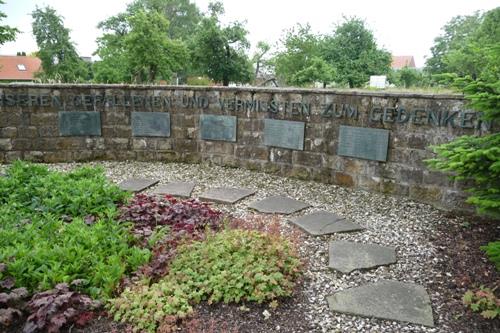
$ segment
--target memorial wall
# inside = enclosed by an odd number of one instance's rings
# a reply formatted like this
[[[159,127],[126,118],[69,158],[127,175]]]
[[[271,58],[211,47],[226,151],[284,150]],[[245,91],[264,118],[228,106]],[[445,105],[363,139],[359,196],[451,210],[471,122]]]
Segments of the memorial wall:
[[[461,184],[450,180],[444,175],[426,168],[424,160],[432,157],[429,146],[449,141],[460,135],[496,131],[498,126],[481,121],[478,113],[469,109],[460,95],[442,95],[328,90],[210,87],[99,85],[52,85],[12,84],[0,87],[0,162],[5,163],[18,159],[46,162],[105,160],[177,161],[196,163],[206,161],[220,165],[244,168],[407,197],[443,208],[459,210],[470,209],[462,203],[465,197]]]

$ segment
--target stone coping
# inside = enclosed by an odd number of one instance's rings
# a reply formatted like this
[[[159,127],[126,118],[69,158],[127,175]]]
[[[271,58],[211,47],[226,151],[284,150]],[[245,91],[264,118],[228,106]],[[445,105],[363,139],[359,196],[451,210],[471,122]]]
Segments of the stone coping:
[[[68,89],[72,88],[89,89],[111,89],[152,90],[180,90],[203,91],[234,91],[235,93],[242,92],[258,93],[287,94],[293,93],[302,94],[332,94],[352,96],[381,97],[418,98],[444,100],[450,99],[457,100],[464,100],[464,96],[460,94],[419,93],[415,92],[403,92],[375,91],[359,89],[333,89],[282,87],[235,87],[213,86],[161,85],[112,84],[90,84],[86,83],[80,84],[73,83],[69,84],[55,83],[57,84],[35,83],[26,83],[11,83],[0,85],[0,90],[3,88],[31,88],[54,89]]]

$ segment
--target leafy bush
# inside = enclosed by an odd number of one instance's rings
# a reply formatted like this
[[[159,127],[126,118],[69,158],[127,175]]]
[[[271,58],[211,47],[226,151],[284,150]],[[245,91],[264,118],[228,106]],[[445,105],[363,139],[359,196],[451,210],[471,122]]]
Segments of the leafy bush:
[[[102,169],[82,168],[69,173],[50,172],[45,166],[16,161],[7,171],[7,177],[0,177],[0,261],[5,267],[0,273],[0,281],[8,277],[14,278],[16,286],[25,287],[31,292],[50,289],[59,283],[68,282],[77,279],[84,279],[88,281],[84,291],[94,297],[108,297],[124,273],[135,269],[149,259],[149,250],[131,246],[134,240],[133,236],[129,233],[130,225],[115,221],[117,210],[115,204],[124,200],[129,195],[106,181]]]
[[[470,203],[477,206],[479,212],[490,215],[494,217],[500,217],[500,133],[481,137],[463,136],[451,142],[433,148],[440,158],[427,161],[433,168],[444,171],[450,171],[455,173],[451,177],[458,180],[473,180],[474,186],[467,190],[472,194],[467,200]]]
[[[67,223],[50,214],[39,216],[32,216],[30,220],[26,220],[13,223],[10,214],[4,214],[5,210],[0,208],[0,261],[7,265],[4,273],[0,273],[0,281],[3,275],[14,277],[17,285],[26,287],[31,291],[37,291],[49,289],[59,283],[82,279],[88,280],[88,285],[84,290],[94,297],[109,296],[124,273],[135,269],[149,259],[149,250],[131,246],[133,239],[126,225],[120,223],[113,220],[113,210],[109,217],[100,219],[92,225],[87,225],[82,218],[75,218],[71,223]]]
[[[77,217],[84,217],[90,215],[97,215],[108,210],[128,198],[129,194],[106,180],[102,168],[83,167],[68,173],[51,172],[44,166],[17,161],[7,169],[7,177],[0,177],[0,205],[8,205],[17,211],[26,214],[35,214],[52,213],[58,216]]]
[[[56,285],[54,289],[40,293],[34,295],[27,305],[27,309],[31,313],[27,319],[22,333],[32,333],[41,330],[57,333],[64,326],[72,324],[79,326],[83,326],[94,317],[92,310],[96,309],[100,304],[87,296],[70,290],[68,285],[64,283]]]
[[[19,288],[8,291],[0,293],[0,328],[9,326],[18,318],[22,317],[22,311],[25,306],[25,299],[29,296],[28,292],[26,288]]]
[[[133,222],[133,234],[151,248],[153,253],[152,260],[138,269],[137,275],[149,278],[155,281],[167,274],[169,268],[168,264],[175,256],[177,246],[194,240],[200,240],[204,238],[206,229],[217,230],[221,227],[222,213],[212,209],[208,203],[203,203],[193,199],[179,201],[170,196],[160,197],[142,194],[136,194],[129,204],[122,206],[120,220]]]
[[[211,209],[209,203],[204,203],[194,199],[180,201],[170,196],[165,196],[159,199],[157,196],[142,194],[136,194],[129,204],[121,207],[121,213],[120,220],[133,222],[133,227],[137,234],[146,236],[150,235],[155,227],[163,225],[170,225],[173,231],[183,230],[187,233],[192,233],[196,231],[203,231],[208,227],[215,230],[219,227],[222,216],[221,212]]]
[[[490,261],[494,263],[496,267],[497,270],[500,271],[500,241],[494,241],[496,242],[491,242],[486,245],[481,247],[481,250],[485,251]]]
[[[494,293],[495,289],[491,289],[482,287],[480,289],[474,292],[469,290],[464,294],[463,299],[463,303],[471,308],[475,312],[480,312],[481,316],[487,319],[492,319],[500,317],[500,298],[497,298]]]
[[[222,301],[227,302],[256,301],[261,302],[274,300],[278,297],[291,295],[297,278],[300,273],[301,263],[291,243],[282,237],[251,230],[240,230],[236,229],[223,231],[214,235],[208,234],[206,240],[180,246],[176,256],[171,263],[169,273],[157,283],[148,286],[148,282],[144,281],[127,289],[117,298],[110,301],[109,308],[115,319],[131,323],[139,330],[154,332],[163,319],[173,316],[182,318],[192,312],[191,304],[206,300],[210,303]]]

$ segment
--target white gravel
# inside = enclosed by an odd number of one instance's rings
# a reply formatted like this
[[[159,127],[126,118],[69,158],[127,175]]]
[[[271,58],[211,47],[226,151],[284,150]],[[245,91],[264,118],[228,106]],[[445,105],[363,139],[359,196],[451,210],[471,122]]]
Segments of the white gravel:
[[[248,204],[271,195],[283,194],[310,204],[310,208],[290,216],[292,217],[322,209],[336,213],[366,228],[366,231],[317,237],[305,236],[300,253],[309,260],[309,265],[305,277],[305,285],[308,304],[296,304],[304,309],[307,318],[313,323],[315,332],[453,332],[449,326],[452,319],[449,314],[442,311],[441,307],[446,301],[440,294],[432,292],[428,287],[435,277],[444,274],[437,269],[437,263],[447,259],[438,255],[438,251],[427,239],[439,223],[449,223],[443,213],[428,205],[416,203],[410,200],[343,188],[338,186],[285,178],[257,172],[202,164],[198,165],[193,164],[132,162],[94,162],[90,165],[100,165],[104,167],[109,178],[117,183],[131,177],[149,177],[157,179],[164,184],[171,181],[184,181],[197,182],[192,197],[196,197],[208,188],[228,186],[253,188],[257,190],[256,194],[233,205],[214,205],[217,208],[237,216],[244,216],[250,212],[247,208]],[[376,281],[380,279],[390,279],[421,284],[428,290],[431,299],[436,327],[430,328],[422,326],[334,313],[328,309],[326,297],[338,291]],[[328,243],[332,240],[345,240],[378,244],[395,247],[398,260],[396,264],[390,266],[362,272],[356,271],[346,275],[328,269]],[[82,164],[69,163],[49,165],[51,169],[68,170]],[[283,217],[283,222],[289,228],[293,228]]]

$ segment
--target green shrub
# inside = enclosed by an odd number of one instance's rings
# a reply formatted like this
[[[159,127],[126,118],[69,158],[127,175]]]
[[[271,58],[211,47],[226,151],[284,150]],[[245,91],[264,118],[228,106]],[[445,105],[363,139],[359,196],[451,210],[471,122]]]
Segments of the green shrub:
[[[0,263],[6,266],[0,274],[0,280],[11,277],[15,279],[15,286],[26,287],[31,292],[47,290],[60,283],[68,283],[76,279],[84,280],[83,291],[94,297],[108,297],[119,281],[124,273],[134,270],[149,259],[150,251],[131,246],[135,240],[130,232],[130,224],[115,222],[118,212],[115,203],[121,202],[130,195],[106,181],[102,169],[84,167],[69,173],[50,172],[45,166],[19,162],[13,164],[7,171],[7,177],[0,177]]]
[[[6,272],[0,274],[0,281],[3,275],[15,278],[16,286],[26,287],[31,291],[40,291],[52,288],[59,283],[68,283],[77,279],[84,279],[87,283],[82,290],[94,297],[106,297],[110,295],[124,273],[132,271],[149,259],[150,254],[149,250],[131,246],[133,238],[129,232],[129,227],[113,220],[114,211],[109,212],[110,217],[100,219],[95,223],[88,225],[80,218],[76,218],[70,223],[65,222],[53,215],[47,214],[12,223],[8,210],[0,209],[0,263],[6,264]]]
[[[17,161],[7,169],[7,177],[0,177],[0,205],[7,205],[20,212],[29,214],[50,213],[60,216],[65,215],[72,217],[84,217],[88,215],[97,215],[109,209],[114,208],[116,203],[122,202],[131,195],[107,181],[102,168],[83,167],[67,173],[51,172],[44,166]]]
[[[198,241],[179,247],[177,256],[172,262],[167,276],[150,286],[145,282],[125,290],[118,298],[110,301],[109,308],[115,319],[132,323],[137,329],[154,332],[165,316],[183,317],[192,312],[191,304],[205,300],[210,303],[223,301],[227,303],[232,302],[251,301],[264,302],[291,295],[300,270],[301,263],[291,243],[282,237],[251,230],[226,230],[214,235],[208,235],[206,241]]]
[[[485,251],[490,261],[494,263],[496,267],[497,270],[500,271],[500,241],[494,241],[496,242],[491,242],[486,245],[481,247],[481,250]]]
[[[496,318],[500,316],[500,299],[496,297],[494,293],[495,289],[491,289],[482,287],[474,292],[469,290],[464,294],[463,299],[463,303],[471,308],[475,312],[480,312],[481,316],[487,319],[492,319]]]

